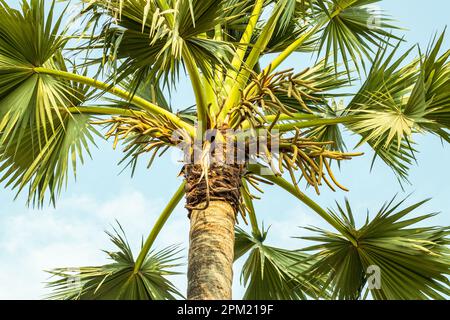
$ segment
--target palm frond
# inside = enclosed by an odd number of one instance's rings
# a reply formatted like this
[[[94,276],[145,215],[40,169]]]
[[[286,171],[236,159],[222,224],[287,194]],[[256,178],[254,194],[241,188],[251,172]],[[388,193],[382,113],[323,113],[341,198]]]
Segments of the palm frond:
[[[281,52],[291,45],[296,40],[302,36],[306,32],[317,13],[317,1],[293,0],[295,1],[288,1],[285,9],[278,22],[275,31],[270,40],[264,52],[273,53]],[[298,46],[295,51],[298,52],[314,52],[318,46],[319,36],[314,35],[307,41]],[[256,39],[260,36],[261,28],[259,28],[253,37]]]
[[[449,59],[450,55],[450,49],[441,55],[439,54],[443,44],[445,34],[445,30],[438,38],[433,41],[423,58],[420,65],[420,75],[413,94],[408,102],[408,108],[413,108],[415,113],[419,113],[424,119],[419,123],[423,129],[439,136],[450,143],[450,133],[449,135],[450,126],[450,63]]]
[[[2,135],[0,144],[4,144],[8,138],[20,137],[25,129],[36,130],[38,134],[35,140],[40,142],[47,138],[48,128],[54,129],[58,122],[62,124],[64,112],[73,105],[73,90],[67,89],[67,83],[56,80],[50,76],[36,74],[32,68],[44,66],[55,69],[63,68],[63,62],[61,56],[61,51],[65,44],[66,40],[64,33],[60,31],[62,16],[53,21],[54,1],[46,13],[43,0],[33,0],[29,2],[23,1],[21,11],[9,7],[4,1],[0,2],[0,131]]]
[[[246,288],[243,300],[305,300],[309,297],[318,298],[322,293],[320,280],[309,281],[298,275],[301,274],[311,266],[312,262],[310,259],[304,264],[298,262],[305,260],[308,256],[302,253],[268,246],[263,243],[267,235],[267,231],[263,231],[260,238],[248,234],[243,230],[237,227],[236,231],[235,260],[249,252],[249,255],[242,269],[241,279]]]
[[[135,260],[123,230],[119,225],[120,230],[114,229],[114,233],[106,232],[118,250],[113,252],[105,251],[113,262],[102,266],[73,268],[60,268],[49,271],[53,276],[59,278],[48,283],[47,287],[54,291],[49,295],[49,299],[64,300],[173,300],[182,295],[166,277],[177,273],[169,270],[180,265],[177,263],[179,251],[177,247],[170,247],[157,252],[153,251],[149,252],[138,272],[134,271]]]
[[[0,168],[0,181],[6,181],[6,185],[21,191],[28,185],[28,203],[39,206],[43,204],[45,195],[48,190],[53,204],[58,194],[67,182],[70,162],[75,174],[77,158],[83,162],[83,151],[89,153],[88,146],[93,140],[94,129],[90,126],[88,116],[70,113],[69,109],[79,106],[87,100],[90,94],[87,86],[64,80],[56,79],[51,76],[35,73],[33,68],[40,67],[63,71],[67,71],[66,62],[61,53],[67,40],[64,31],[60,32],[63,14],[57,19],[53,19],[55,9],[53,0],[50,7],[47,11],[43,0],[22,1],[21,11],[16,10],[8,6],[3,0],[0,4]],[[78,70],[74,67],[72,71],[76,74]]]
[[[95,144],[94,137],[97,133],[90,123],[90,119],[87,115],[76,114],[64,116],[64,123],[58,123],[52,132],[48,131],[48,140],[39,147],[36,141],[37,131],[28,129],[24,130],[19,138],[9,139],[8,143],[0,146],[0,182],[6,181],[6,187],[10,186],[19,193],[28,187],[28,204],[39,207],[43,205],[47,191],[51,201],[54,205],[58,196],[68,182],[70,165],[71,165],[75,176],[77,167],[77,159],[84,163],[83,153],[89,154],[89,144]]]
[[[437,40],[432,43],[427,53],[419,59],[402,66],[411,49],[394,61],[398,46],[388,55],[386,51],[387,47],[380,49],[365,83],[349,105],[347,110],[350,114],[355,116],[355,120],[346,126],[351,130],[359,134],[363,137],[360,144],[367,143],[373,148],[378,156],[393,169],[399,178],[407,179],[407,169],[414,159],[413,133],[431,132],[450,142],[448,115],[448,105],[450,84],[449,77],[450,72],[449,51],[439,56],[440,51],[444,37],[444,32]]]
[[[218,66],[227,66],[232,53],[230,45],[223,41],[219,41],[207,36],[219,24],[225,24],[231,17],[227,16],[231,9],[227,1],[218,1],[181,0],[167,3],[168,8],[162,8],[158,3],[147,1],[124,1],[99,0],[90,2],[84,14],[91,12],[92,19],[99,21],[106,18],[100,34],[92,39],[88,46],[100,46],[104,48],[103,58],[95,60],[97,63],[106,64],[113,67],[112,81],[120,81],[132,75],[133,79],[132,85],[135,90],[141,81],[152,78],[164,77],[164,83],[174,83],[178,77],[183,60],[183,55],[187,52],[196,57],[197,64],[203,74],[208,75]]]
[[[412,48],[398,58],[394,58],[400,43],[388,54],[388,45],[379,50],[365,82],[349,104],[346,111],[355,120],[345,125],[349,129],[363,137],[357,146],[367,143],[373,148],[375,152],[385,163],[391,167],[399,178],[407,179],[407,168],[414,158],[414,150],[412,146],[412,134],[419,129],[416,123],[421,120],[416,113],[409,108],[405,104],[418,78],[417,71],[418,60],[402,66],[412,49]]]
[[[319,47],[319,51],[325,50],[327,56],[333,52],[334,61],[334,65],[338,64],[340,55],[347,71],[350,72],[350,68],[349,61],[352,61],[359,71],[361,64],[365,69],[364,59],[371,58],[372,47],[379,47],[384,44],[388,44],[388,38],[396,38],[388,29],[398,29],[387,16],[378,9],[370,5],[381,0],[329,0],[327,1],[321,1],[317,4],[323,14],[322,20],[327,22],[323,32]]]
[[[294,25],[287,27],[283,32],[275,33],[271,38],[266,48],[263,53],[265,54],[278,53],[283,51],[291,45],[293,41],[299,38],[308,30],[308,26],[298,25]],[[315,52],[318,42],[320,38],[316,35],[311,37],[308,41],[306,41],[296,48],[295,52],[309,53]],[[259,37],[260,30],[257,30],[254,37],[255,39]]]
[[[404,200],[394,204],[395,197],[380,209],[374,218],[369,221],[369,216],[362,228],[357,228],[353,211],[348,201],[342,206],[338,205],[337,212],[330,209],[330,215],[340,227],[340,233],[331,232],[316,228],[306,228],[318,234],[317,236],[301,237],[319,243],[303,250],[317,252],[311,256],[317,260],[311,268],[304,274],[312,277],[326,277],[327,281],[333,292],[332,297],[339,299],[360,299],[366,286],[374,299],[404,299],[408,300],[429,299],[444,299],[450,292],[450,284],[448,277],[450,270],[450,257],[448,248],[450,227],[421,227],[416,225],[435,215],[433,214],[418,215],[404,219],[427,201],[420,202],[403,209],[399,209]]]

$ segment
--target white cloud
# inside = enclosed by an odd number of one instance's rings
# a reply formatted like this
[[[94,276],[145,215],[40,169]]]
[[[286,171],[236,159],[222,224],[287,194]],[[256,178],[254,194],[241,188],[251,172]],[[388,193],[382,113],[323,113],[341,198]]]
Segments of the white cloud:
[[[6,231],[0,242],[0,262],[0,299],[40,299],[47,293],[44,289],[44,283],[48,278],[48,274],[43,271],[58,267],[100,263],[105,261],[99,251],[99,247],[105,244],[104,236],[93,227],[83,221],[66,221],[63,212],[54,213],[44,212],[37,214],[31,211],[27,211],[22,214],[16,215],[1,226]]]
[[[126,190],[106,201],[101,202],[88,195],[79,195],[64,199],[59,204],[57,209],[46,209],[42,211],[25,210],[7,214],[0,211],[0,224],[3,231],[0,237],[0,299],[39,299],[50,292],[43,287],[49,275],[43,271],[58,267],[90,265],[98,265],[106,262],[106,255],[100,250],[113,248],[104,230],[111,230],[111,225],[115,225],[115,218],[121,223],[125,230],[132,246],[137,251],[140,245],[141,237],[147,235],[163,206],[163,202],[147,198],[143,193],[132,190]],[[189,222],[183,210],[176,210],[171,220],[158,239],[158,248],[176,243],[186,243]],[[184,276],[173,277],[176,284],[183,285]]]

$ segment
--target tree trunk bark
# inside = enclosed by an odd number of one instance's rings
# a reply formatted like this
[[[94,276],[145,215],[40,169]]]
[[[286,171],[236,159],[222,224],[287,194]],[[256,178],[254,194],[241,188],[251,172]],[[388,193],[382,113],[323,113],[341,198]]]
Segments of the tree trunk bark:
[[[191,221],[189,251],[188,282],[188,291],[187,298],[191,300],[230,300],[232,297],[232,289],[233,272],[232,268],[234,257],[234,239],[235,213],[233,207],[228,203],[224,201],[212,201],[205,210],[193,210],[190,217]]]
[[[211,166],[205,175],[200,165],[186,165],[183,170],[186,181],[186,190],[187,206],[189,210],[190,224],[190,233],[188,267],[188,287],[187,298],[191,300],[230,300],[232,296],[232,287],[233,273],[232,269],[234,258],[234,229],[238,210],[240,203],[240,193],[241,181],[244,169],[243,165],[229,165],[223,164]]]

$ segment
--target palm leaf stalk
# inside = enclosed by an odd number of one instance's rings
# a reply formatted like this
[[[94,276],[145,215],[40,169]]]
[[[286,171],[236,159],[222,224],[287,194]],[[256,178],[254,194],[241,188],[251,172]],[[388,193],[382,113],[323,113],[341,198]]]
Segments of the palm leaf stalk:
[[[112,147],[123,146],[124,159],[134,175],[140,158],[148,156],[148,167],[170,148],[182,148],[184,157],[181,172],[184,181],[158,219],[135,261],[123,231],[109,235],[119,251],[107,253],[113,262],[105,266],[76,269],[62,268],[51,271],[59,278],[48,285],[55,290],[51,297],[61,299],[173,299],[181,296],[166,277],[177,264],[174,247],[155,252],[154,243],[171,213],[184,196],[191,226],[188,265],[188,299],[232,299],[233,261],[246,256],[241,278],[246,288],[245,299],[359,298],[369,279],[362,271],[375,264],[386,277],[382,291],[370,291],[375,299],[407,299],[440,298],[448,293],[447,228],[406,228],[428,216],[410,220],[400,220],[417,205],[394,214],[396,206],[385,206],[372,221],[357,230],[349,205],[338,215],[322,208],[307,195],[307,186],[319,194],[324,185],[335,191],[348,191],[334,172],[335,165],[364,155],[356,150],[347,151],[344,130],[360,136],[360,145],[367,145],[403,180],[407,180],[409,167],[415,159],[415,135],[428,133],[449,141],[450,51],[443,51],[445,32],[436,37],[425,52],[416,45],[401,54],[403,42],[394,21],[384,13],[371,7],[378,0],[156,0],[83,0],[74,32],[69,34],[64,12],[57,17],[55,1],[46,9],[44,0],[23,0],[18,10],[0,0],[0,181],[18,192],[28,191],[28,204],[42,207],[47,199],[54,204],[67,183],[71,167],[74,174],[98,136],[113,140]],[[311,248],[311,255],[299,250],[290,251],[265,244],[268,232],[259,226],[254,204],[260,197],[265,183],[278,185],[324,219],[337,233],[318,231],[322,235],[311,239],[322,243]],[[192,87],[195,105],[175,112],[167,95],[179,82],[184,70]],[[292,57],[312,52],[317,55],[317,61],[305,70],[279,69]],[[355,95],[342,93],[359,79],[363,83]],[[251,223],[251,235],[235,225],[241,220]],[[349,96],[347,105],[338,100]]]

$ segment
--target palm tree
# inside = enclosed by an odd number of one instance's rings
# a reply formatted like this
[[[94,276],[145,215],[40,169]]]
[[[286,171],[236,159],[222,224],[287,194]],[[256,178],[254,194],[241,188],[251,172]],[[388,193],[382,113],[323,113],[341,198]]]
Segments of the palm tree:
[[[434,39],[425,52],[416,46],[399,55],[402,39],[395,35],[397,28],[389,18],[372,6],[373,0],[84,0],[76,18],[76,30],[63,26],[65,12],[56,17],[54,2],[46,9],[43,0],[23,0],[19,11],[0,1],[0,181],[19,192],[27,191],[29,205],[42,207],[47,200],[54,204],[67,182],[70,168],[74,171],[98,136],[112,138],[114,147],[122,143],[125,152],[124,161],[134,170],[139,158],[149,155],[150,162],[168,149],[182,146],[184,153],[183,182],[166,206],[135,260],[122,229],[109,235],[119,251],[107,253],[113,262],[103,266],[76,269],[64,268],[50,271],[59,278],[48,284],[53,290],[51,297],[61,299],[172,299],[183,296],[166,278],[179,263],[176,247],[154,252],[153,243],[174,209],[184,197],[190,220],[187,299],[230,299],[234,260],[247,256],[242,272],[246,299],[365,298],[369,291],[374,299],[438,299],[450,294],[448,277],[449,272],[448,227],[421,227],[416,224],[433,216],[428,214],[405,219],[425,202],[420,202],[402,209],[403,201],[390,200],[361,227],[357,229],[350,204],[338,205],[336,210],[325,210],[306,195],[306,185],[318,193],[322,187],[347,190],[334,178],[333,167],[363,154],[347,151],[341,130],[345,129],[361,137],[359,146],[365,144],[404,181],[416,153],[413,137],[418,134],[432,134],[450,142],[450,51],[441,54],[444,33]],[[267,230],[260,228],[253,204],[264,184],[277,185],[306,205],[326,221],[335,231],[310,228],[316,235],[307,238],[317,243],[307,249],[291,251],[265,245]],[[176,86],[183,71],[188,74],[196,102],[194,106],[175,113],[166,99],[168,89]],[[299,52],[314,53],[318,58],[315,64],[303,71],[279,70],[287,58]],[[357,94],[347,95],[342,92],[357,79],[363,79]],[[235,227],[237,220],[249,221],[251,232]],[[381,287],[373,279],[376,267],[381,273]]]

